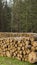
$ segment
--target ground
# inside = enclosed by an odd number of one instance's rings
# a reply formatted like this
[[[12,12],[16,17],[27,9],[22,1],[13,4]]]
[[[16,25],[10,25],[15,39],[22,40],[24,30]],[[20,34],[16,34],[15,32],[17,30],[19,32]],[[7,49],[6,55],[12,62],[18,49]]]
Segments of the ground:
[[[0,57],[0,65],[35,65],[37,64],[32,64],[28,62],[19,61],[19,60],[11,58],[5,57]]]

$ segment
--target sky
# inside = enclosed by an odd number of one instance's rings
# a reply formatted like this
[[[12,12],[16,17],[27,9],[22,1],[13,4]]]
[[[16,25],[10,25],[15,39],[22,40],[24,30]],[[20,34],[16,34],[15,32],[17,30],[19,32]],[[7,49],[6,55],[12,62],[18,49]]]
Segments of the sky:
[[[10,0],[7,0],[8,5],[11,6],[12,3],[13,5],[13,0],[11,0],[11,2],[10,4]]]
[[[8,4],[10,2],[10,0],[7,0]],[[12,3],[14,1],[12,0],[11,0]]]
[[[6,1],[9,2],[9,0]]]
[[[2,1],[7,1],[9,3],[10,0],[4,0]]]
[[[6,1],[9,2],[10,0],[8,0]],[[11,1],[14,1],[12,0],[11,0]]]
[[[11,3],[10,0],[3,0],[3,2],[6,2],[7,1],[8,6],[11,7],[13,3],[13,0],[11,0]]]

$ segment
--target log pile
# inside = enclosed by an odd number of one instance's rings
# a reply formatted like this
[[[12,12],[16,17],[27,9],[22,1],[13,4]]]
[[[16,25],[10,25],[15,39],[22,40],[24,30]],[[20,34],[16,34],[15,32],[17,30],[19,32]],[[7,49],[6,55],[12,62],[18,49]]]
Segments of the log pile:
[[[24,37],[24,36],[26,37],[31,36],[35,36],[33,35],[37,36],[37,33],[18,33],[6,32],[0,32],[0,38],[3,37]]]
[[[32,36],[26,36],[22,37],[11,37],[7,38],[9,37],[5,38],[0,38],[0,56],[4,56],[16,58],[22,61],[30,61],[28,62],[33,63],[37,62],[37,40]]]

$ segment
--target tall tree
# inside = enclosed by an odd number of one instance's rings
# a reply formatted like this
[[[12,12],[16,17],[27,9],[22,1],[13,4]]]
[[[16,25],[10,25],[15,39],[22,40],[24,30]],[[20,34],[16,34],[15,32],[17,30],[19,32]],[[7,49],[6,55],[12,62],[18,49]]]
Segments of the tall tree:
[[[0,31],[4,30],[3,29],[3,7],[2,0],[0,0]]]
[[[7,2],[7,0],[4,8],[3,11],[3,16],[4,26],[4,30],[2,31],[8,31],[6,32],[10,31],[10,25],[11,21],[10,23],[11,19],[11,9],[12,8],[8,7]]]
[[[37,13],[36,15],[37,11],[37,7],[36,9],[37,5],[37,4],[36,0],[32,1],[34,0],[13,0],[14,2],[12,9],[13,15],[12,13],[13,17],[13,25],[12,23],[13,28],[12,29],[19,32],[37,32],[36,30],[37,28],[36,24],[37,26]],[[35,21],[36,21],[36,22],[35,23]],[[17,24],[16,25],[16,23],[17,23]]]
[[[7,0],[6,1],[0,0],[0,31],[4,32],[5,31],[6,32],[11,31],[10,25],[11,21],[11,9],[8,5]]]

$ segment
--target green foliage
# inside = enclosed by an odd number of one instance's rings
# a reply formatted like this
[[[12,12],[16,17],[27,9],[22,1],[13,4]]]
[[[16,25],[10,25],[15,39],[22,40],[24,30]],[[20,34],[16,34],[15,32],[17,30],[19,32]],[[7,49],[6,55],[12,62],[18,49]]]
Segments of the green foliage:
[[[13,4],[12,12],[13,18],[13,22],[12,20],[13,24],[13,27],[15,31],[22,32],[37,32],[37,13],[36,15],[37,11],[37,4],[36,0],[32,1],[34,0],[23,0],[25,1],[19,0],[12,0],[16,2]],[[16,25],[16,23],[17,23],[17,24]],[[15,26],[15,27],[14,28],[14,26]]]
[[[12,6],[10,8],[9,6],[11,5],[8,5],[7,0],[6,1],[4,6],[4,2],[2,3],[3,0],[0,0],[0,31],[5,32],[10,32],[8,31],[17,32],[37,32],[37,0],[32,1],[34,0],[13,0],[13,2]],[[11,2],[12,0],[10,0],[10,4]]]
[[[7,1],[5,2],[1,2],[4,0],[0,0],[0,31],[5,32],[6,32],[10,31],[10,27],[11,29],[10,25],[11,21],[10,23],[11,19],[11,8],[9,6],[8,8]]]
[[[32,64],[28,62],[26,62],[20,61],[16,59],[5,57],[0,57],[0,65],[37,65],[37,64]]]

